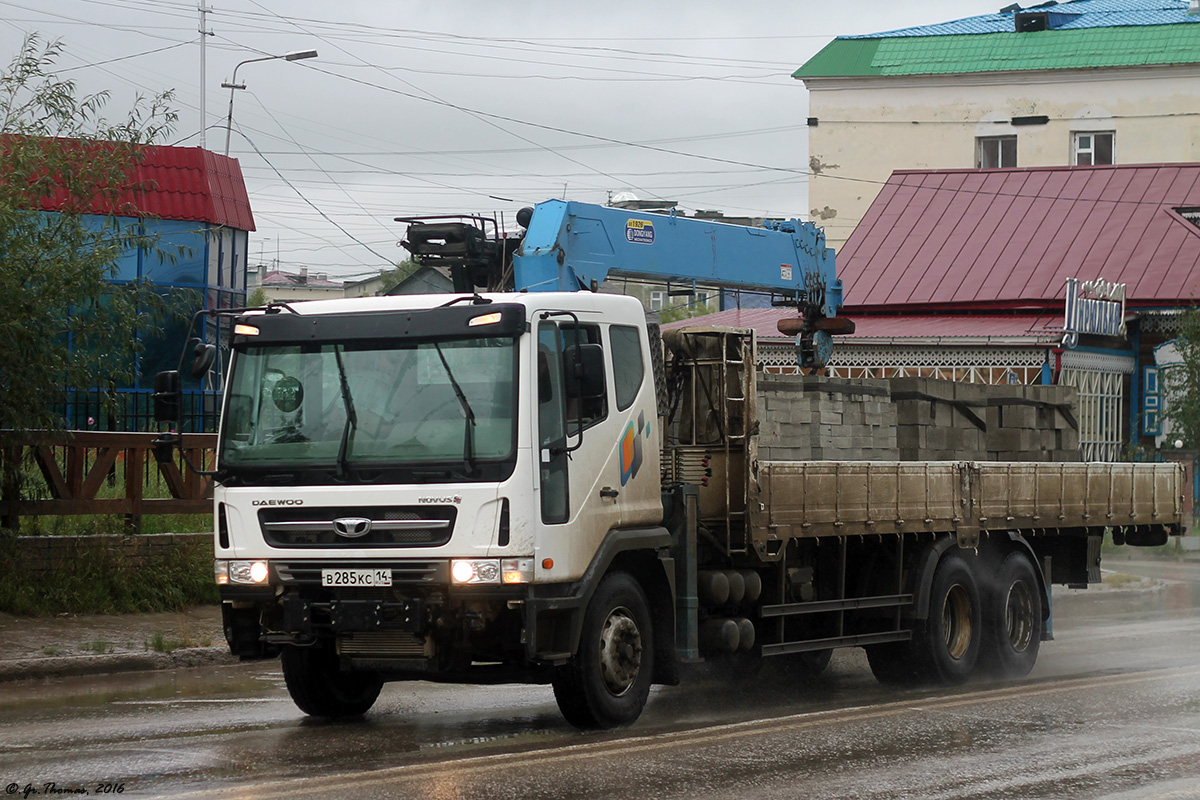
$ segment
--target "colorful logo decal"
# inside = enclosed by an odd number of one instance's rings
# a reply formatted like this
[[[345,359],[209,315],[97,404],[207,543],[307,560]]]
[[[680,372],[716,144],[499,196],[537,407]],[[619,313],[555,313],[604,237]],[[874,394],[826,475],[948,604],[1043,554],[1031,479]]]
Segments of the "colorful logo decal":
[[[644,412],[639,417],[636,426],[636,431],[633,421],[628,424],[621,441],[621,486],[626,485],[630,479],[636,475],[643,463],[642,437],[643,431],[648,435],[649,431],[645,423]]]
[[[655,236],[654,227],[651,221],[632,219],[628,219],[626,226],[626,238],[629,243],[640,244],[653,244]]]

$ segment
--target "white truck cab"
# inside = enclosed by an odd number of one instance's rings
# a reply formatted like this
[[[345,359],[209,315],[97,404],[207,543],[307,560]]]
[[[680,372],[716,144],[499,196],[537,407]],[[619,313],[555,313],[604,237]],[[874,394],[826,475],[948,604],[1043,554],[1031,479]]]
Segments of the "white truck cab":
[[[630,550],[643,554],[637,570],[656,571],[643,555],[670,544],[662,522],[658,412],[645,316],[639,301],[625,296],[581,293],[517,293],[457,296],[423,295],[309,302],[245,314],[235,324],[217,457],[215,569],[226,609],[227,634],[236,652],[249,656],[282,646],[287,680],[306,711],[354,711],[377,692],[380,679],[403,676],[451,678],[509,667],[543,681],[575,651],[587,602],[613,559]],[[340,701],[326,690],[344,674],[367,693],[342,688]],[[666,569],[647,579],[669,592]]]

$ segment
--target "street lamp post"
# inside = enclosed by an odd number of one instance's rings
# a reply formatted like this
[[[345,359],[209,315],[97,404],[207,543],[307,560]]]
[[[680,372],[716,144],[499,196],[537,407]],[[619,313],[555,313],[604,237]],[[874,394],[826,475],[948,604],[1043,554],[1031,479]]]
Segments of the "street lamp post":
[[[235,90],[246,88],[244,84],[238,84],[236,80],[237,71],[242,65],[255,62],[281,59],[292,61],[318,57],[317,50],[304,50],[302,51],[293,51],[280,55],[274,55],[244,60],[236,65],[230,82],[222,82],[221,87],[230,89],[230,98],[227,117],[227,130],[224,155],[229,155],[232,120]]]

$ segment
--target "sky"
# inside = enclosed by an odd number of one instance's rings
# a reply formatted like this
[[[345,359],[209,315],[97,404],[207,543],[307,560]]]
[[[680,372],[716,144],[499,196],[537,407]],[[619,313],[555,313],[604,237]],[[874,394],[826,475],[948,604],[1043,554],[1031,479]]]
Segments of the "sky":
[[[205,36],[200,35],[200,3],[165,0],[0,0],[0,55],[6,70],[27,34],[60,41],[65,49],[51,70],[76,82],[80,94],[108,91],[106,118],[122,120],[137,100],[171,90],[179,124],[161,143],[224,152],[231,93],[234,97],[229,153],[241,163],[257,228],[250,236],[249,262],[296,273],[301,267],[339,281],[366,278],[403,261],[401,217],[469,213],[493,217],[513,229],[516,210],[554,197],[599,204],[624,191],[643,199],[675,200],[683,211],[718,210],[730,216],[807,218],[807,91],[790,74],[835,37],[941,22],[999,11],[1002,0],[797,0],[754,3],[602,0],[591,3],[374,0],[206,0]],[[240,65],[236,75],[242,91],[223,88],[240,61],[316,49],[317,58],[291,61],[275,59]]]

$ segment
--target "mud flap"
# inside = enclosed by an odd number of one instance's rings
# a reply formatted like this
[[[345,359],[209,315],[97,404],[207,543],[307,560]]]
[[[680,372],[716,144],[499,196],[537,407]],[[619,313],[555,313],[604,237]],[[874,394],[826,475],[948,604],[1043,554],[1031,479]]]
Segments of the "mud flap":
[[[1088,570],[1087,579],[1088,583],[1099,583],[1102,581],[1101,568],[1101,549],[1103,540],[1103,536],[1088,536],[1087,549],[1087,564]]]

